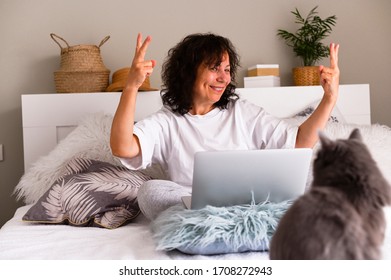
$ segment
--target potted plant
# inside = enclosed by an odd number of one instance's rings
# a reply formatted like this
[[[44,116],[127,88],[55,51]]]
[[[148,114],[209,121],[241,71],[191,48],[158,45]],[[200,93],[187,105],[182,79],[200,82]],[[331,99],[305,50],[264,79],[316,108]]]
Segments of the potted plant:
[[[319,67],[314,65],[318,61],[329,56],[329,47],[323,44],[322,40],[326,38],[331,32],[336,23],[336,15],[330,16],[324,19],[320,18],[316,10],[318,5],[309,12],[305,19],[303,18],[297,8],[291,12],[295,17],[295,22],[301,26],[294,34],[285,30],[279,29],[277,33],[278,36],[285,40],[288,46],[292,47],[295,55],[301,58],[303,66],[293,68],[293,76],[295,85],[319,85]]]

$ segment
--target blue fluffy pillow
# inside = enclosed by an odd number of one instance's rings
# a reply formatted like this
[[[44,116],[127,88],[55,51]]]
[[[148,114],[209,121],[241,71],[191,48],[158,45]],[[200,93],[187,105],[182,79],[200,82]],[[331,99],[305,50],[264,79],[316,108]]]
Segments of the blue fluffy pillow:
[[[171,207],[160,214],[151,224],[153,234],[158,250],[178,250],[184,253],[208,255],[215,254],[234,253],[250,251],[267,251],[269,248],[269,243],[280,219],[291,205],[293,201],[286,201],[279,203],[270,203],[241,205],[226,207],[214,207],[210,206],[197,210],[193,210],[185,209],[182,205],[178,205]]]

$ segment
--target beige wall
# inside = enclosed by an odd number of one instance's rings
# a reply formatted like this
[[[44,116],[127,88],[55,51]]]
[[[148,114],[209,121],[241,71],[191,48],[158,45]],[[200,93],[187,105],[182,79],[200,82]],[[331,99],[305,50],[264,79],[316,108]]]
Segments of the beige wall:
[[[199,0],[195,1],[177,0],[153,0],[145,1],[123,0],[56,0],[0,0],[0,144],[4,144],[5,161],[0,162],[0,225],[11,217],[17,205],[11,195],[14,187],[23,173],[23,161],[20,95],[28,93],[51,93],[55,91],[53,73],[59,66],[59,48],[48,35],[53,32],[66,39],[71,45],[82,44],[98,44],[104,36],[111,35],[110,40],[101,48],[105,64],[112,72],[129,64],[133,54],[137,31],[152,35],[153,41],[148,52],[148,57],[158,60],[156,71],[151,78],[151,84],[157,88],[160,84],[160,68],[167,51],[185,35],[194,32],[214,32],[229,37],[236,46],[241,56],[242,68],[239,73],[239,87],[243,87],[243,78],[246,68],[257,63],[280,63],[282,85],[292,85],[291,68],[298,63],[291,50],[275,35],[278,28],[293,29],[293,17],[290,13],[296,6],[304,14],[318,4],[321,18],[334,14],[338,17],[337,24],[328,41],[335,41],[341,44],[340,54],[341,84],[369,83],[371,87],[372,121],[391,125],[391,92],[389,92],[389,67],[391,63],[390,46],[391,0],[332,0],[324,1],[274,0]]]

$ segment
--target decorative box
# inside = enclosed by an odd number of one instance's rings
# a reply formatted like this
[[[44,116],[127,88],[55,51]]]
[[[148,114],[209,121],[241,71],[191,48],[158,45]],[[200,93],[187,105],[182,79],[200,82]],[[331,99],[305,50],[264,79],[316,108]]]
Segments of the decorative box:
[[[277,64],[258,64],[248,68],[248,71],[247,76],[251,77],[256,76],[279,76],[279,65]]]

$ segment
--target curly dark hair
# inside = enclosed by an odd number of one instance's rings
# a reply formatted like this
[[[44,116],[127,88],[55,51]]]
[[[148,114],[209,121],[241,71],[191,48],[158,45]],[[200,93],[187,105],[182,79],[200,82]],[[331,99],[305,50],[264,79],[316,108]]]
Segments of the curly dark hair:
[[[193,89],[196,78],[198,68],[203,62],[211,66],[220,65],[223,55],[227,53],[229,57],[230,65],[231,82],[226,88],[219,101],[214,105],[222,109],[227,108],[228,103],[232,100],[240,98],[235,92],[236,86],[236,72],[239,65],[239,57],[234,46],[229,39],[210,33],[195,33],[187,36],[174,47],[169,50],[168,55],[162,67],[162,89],[161,93],[163,104],[171,108],[173,111],[183,115],[189,112],[192,107],[193,93]]]

